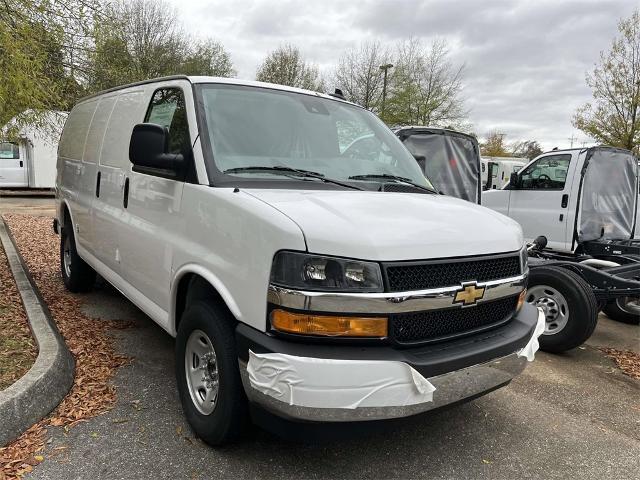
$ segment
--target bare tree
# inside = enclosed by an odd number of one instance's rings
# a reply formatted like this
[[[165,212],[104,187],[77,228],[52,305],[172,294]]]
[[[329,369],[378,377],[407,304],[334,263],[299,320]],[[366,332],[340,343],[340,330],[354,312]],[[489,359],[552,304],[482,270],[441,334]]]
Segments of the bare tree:
[[[337,87],[343,91],[347,99],[377,113],[381,102],[383,91],[383,72],[380,68],[381,65],[389,63],[391,56],[388,49],[382,47],[379,41],[364,42],[357,47],[351,49],[342,55],[334,72],[334,81]]]
[[[269,53],[263,62],[258,68],[256,75],[256,80],[312,90],[323,90],[324,86],[318,70],[317,66],[308,63],[303,59],[299,49],[291,44],[286,44]]]
[[[600,62],[592,73],[586,75],[586,83],[592,90],[594,103],[587,103],[578,109],[573,118],[572,124],[599,142],[640,152],[640,13],[637,9],[631,17],[620,21],[618,27],[620,36],[614,39],[609,52],[600,52]]]
[[[106,9],[105,18],[95,29],[95,48],[90,58],[90,64],[87,69],[90,73],[89,82],[91,90],[99,90],[121,84],[154,77],[183,73],[205,75],[230,76],[234,74],[230,56],[219,42],[210,39],[196,40],[187,35],[178,19],[178,11],[162,0],[117,0]]]
[[[515,157],[520,157],[530,159],[532,159],[538,156],[544,152],[538,141],[532,140],[526,140],[524,141],[515,142],[511,147],[511,154]]]
[[[436,126],[443,125],[455,125],[464,120],[467,115],[462,98],[462,77],[464,65],[454,67],[449,59],[449,51],[445,42],[437,39],[426,50],[417,39],[411,39],[399,44],[395,68],[391,84],[391,97],[388,101],[386,120],[388,123],[426,125]]]

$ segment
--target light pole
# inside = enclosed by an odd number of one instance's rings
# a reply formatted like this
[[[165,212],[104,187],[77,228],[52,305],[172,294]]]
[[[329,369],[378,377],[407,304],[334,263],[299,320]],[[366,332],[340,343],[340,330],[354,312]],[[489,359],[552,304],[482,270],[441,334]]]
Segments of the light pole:
[[[389,63],[378,66],[384,73],[383,74],[383,93],[382,100],[381,115],[384,119],[385,113],[386,94],[387,86],[387,73],[390,68],[393,68],[393,64]]]

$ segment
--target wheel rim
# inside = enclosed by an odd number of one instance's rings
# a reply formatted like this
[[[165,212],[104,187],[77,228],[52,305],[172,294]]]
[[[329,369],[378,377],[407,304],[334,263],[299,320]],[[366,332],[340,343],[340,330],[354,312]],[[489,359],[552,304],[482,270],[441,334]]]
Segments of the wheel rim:
[[[640,315],[640,297],[621,297],[616,300],[617,305],[620,309],[626,313],[637,316]]]
[[[63,249],[63,263],[65,274],[67,278],[71,276],[71,244],[70,239],[68,235],[66,235],[64,240]]]
[[[545,328],[544,335],[553,335],[558,333],[566,327],[569,319],[569,310],[567,302],[565,298],[559,291],[552,287],[545,285],[537,285],[527,290],[527,302],[541,308],[545,316]]]
[[[185,370],[187,385],[192,402],[199,412],[204,415],[209,415],[214,411],[217,402],[219,386],[219,382],[216,353],[209,336],[201,330],[194,330],[190,335],[187,341],[185,352]]]

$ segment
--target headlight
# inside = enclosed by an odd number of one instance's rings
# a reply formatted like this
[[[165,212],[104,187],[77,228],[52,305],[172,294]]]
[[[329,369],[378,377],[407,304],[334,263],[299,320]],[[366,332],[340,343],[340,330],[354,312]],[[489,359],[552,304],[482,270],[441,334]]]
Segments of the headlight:
[[[367,292],[383,292],[383,285],[381,272],[378,263],[303,253],[282,251],[276,254],[273,263],[271,273],[271,283],[281,286],[299,289],[321,291]]]
[[[528,267],[528,254],[526,244],[525,245],[521,250],[520,253],[521,273],[524,273],[523,274],[527,271]]]

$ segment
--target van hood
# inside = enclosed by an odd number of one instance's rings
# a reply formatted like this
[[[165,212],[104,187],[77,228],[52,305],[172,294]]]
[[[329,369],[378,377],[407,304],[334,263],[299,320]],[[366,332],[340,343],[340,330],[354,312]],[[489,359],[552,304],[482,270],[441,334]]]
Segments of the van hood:
[[[276,209],[296,223],[304,235],[308,251],[313,253],[379,261],[396,261],[452,257],[499,253],[519,250],[523,244],[522,228],[513,220],[496,212],[472,203],[451,197],[427,194],[384,192],[309,190],[281,190],[249,189],[244,191]]]

